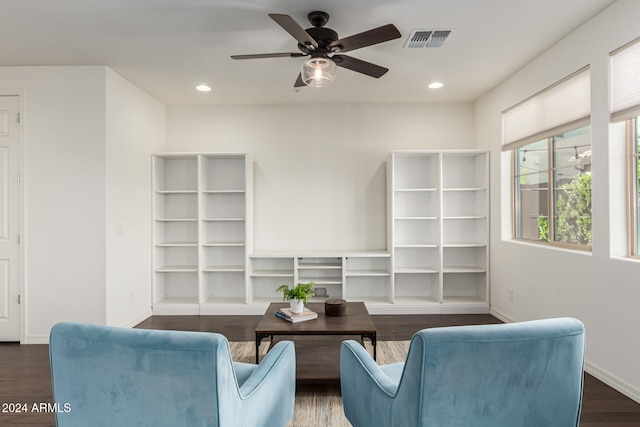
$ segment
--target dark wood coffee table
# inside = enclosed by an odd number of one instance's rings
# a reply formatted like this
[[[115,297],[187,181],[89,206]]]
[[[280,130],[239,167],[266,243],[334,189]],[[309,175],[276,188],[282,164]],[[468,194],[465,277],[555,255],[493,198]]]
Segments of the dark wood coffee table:
[[[366,338],[371,341],[373,348],[373,357],[376,359],[377,331],[364,303],[360,302],[347,302],[347,315],[338,317],[325,316],[324,309],[324,303],[309,303],[308,308],[318,313],[317,319],[296,323],[288,322],[275,316],[275,311],[279,308],[288,307],[288,303],[271,303],[255,329],[256,345],[256,363],[259,363],[259,346],[264,338],[270,338],[272,347],[279,340],[291,340],[295,342],[296,360],[296,376],[298,382],[334,382],[339,381],[339,361],[340,343],[346,339],[359,338],[361,343]]]

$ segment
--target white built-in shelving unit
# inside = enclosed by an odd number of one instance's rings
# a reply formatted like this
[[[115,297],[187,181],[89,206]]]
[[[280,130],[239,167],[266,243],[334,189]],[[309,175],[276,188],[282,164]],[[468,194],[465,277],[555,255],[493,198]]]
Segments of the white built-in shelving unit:
[[[414,313],[481,313],[489,311],[489,156],[486,151],[472,150],[450,151],[398,151],[390,154],[387,164],[388,209],[387,249],[377,251],[253,251],[253,162],[248,154],[218,153],[169,153],[153,155],[153,314],[262,314],[269,303],[283,298],[276,290],[281,284],[313,283],[327,292],[325,297],[314,297],[315,302],[334,297],[365,302],[370,312],[375,314]]]
[[[388,245],[392,261],[391,298],[396,310],[402,313],[403,307],[408,311],[430,313],[476,313],[489,311],[488,257],[489,227],[489,154],[484,151],[401,151],[391,153],[388,162]]]
[[[153,287],[153,314],[200,314],[217,313],[222,308],[230,308],[247,303],[247,256],[252,250],[252,160],[248,154],[159,154],[152,157],[153,183],[154,240],[153,245],[154,282]]]
[[[276,288],[283,284],[290,286],[300,283],[314,282],[316,288],[325,288],[327,296],[313,298],[312,301],[322,301],[328,298],[342,298],[352,301],[363,301],[369,304],[382,303],[390,304],[390,254],[385,251],[291,251],[256,251],[250,255],[250,286],[251,304],[267,304],[282,298],[282,294],[276,293]]]

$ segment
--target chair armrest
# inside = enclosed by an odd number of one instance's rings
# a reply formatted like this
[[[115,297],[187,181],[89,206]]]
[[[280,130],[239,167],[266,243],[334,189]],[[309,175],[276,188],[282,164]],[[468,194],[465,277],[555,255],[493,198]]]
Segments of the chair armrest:
[[[285,371],[293,377],[294,391],[295,389],[295,351],[293,342],[289,341],[281,341],[276,344],[266,355],[257,367],[240,387],[240,394],[242,399],[248,398],[255,392],[258,387],[268,379],[271,373],[279,369]],[[281,378],[275,381],[285,380],[287,378]]]
[[[221,412],[220,427],[235,427],[239,426],[254,427],[285,427],[293,415],[295,401],[296,373],[295,347],[292,341],[283,341],[278,343],[272,348],[258,365],[253,365],[253,370],[239,387],[235,379],[227,384],[229,388],[218,396],[219,400],[218,405]]]
[[[352,340],[342,342],[340,354],[340,380],[344,414],[353,427],[388,426],[394,425],[391,416],[391,409],[394,404],[396,393],[399,385],[387,375],[377,364],[361,344]]]
[[[397,391],[398,383],[390,378],[373,359],[364,347],[356,341],[352,340],[347,340],[342,343],[340,360],[341,370],[341,381],[343,377],[343,368],[345,375],[361,375],[366,374],[371,378],[372,384],[375,384],[378,388],[389,396],[394,397]]]
[[[235,427],[239,426],[248,427],[285,427],[293,415],[296,383],[295,352],[294,342],[289,341],[283,341],[278,343],[272,348],[258,365],[232,362],[228,346],[224,350],[220,350],[219,360],[226,362],[223,366],[219,364],[216,378],[218,385],[217,405],[219,413],[219,420],[217,425],[221,427]],[[242,369],[241,379],[232,371]]]

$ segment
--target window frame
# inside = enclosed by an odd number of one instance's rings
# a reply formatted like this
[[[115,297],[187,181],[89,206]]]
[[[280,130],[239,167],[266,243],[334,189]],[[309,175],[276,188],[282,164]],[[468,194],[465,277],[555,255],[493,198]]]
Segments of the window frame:
[[[556,186],[555,167],[555,152],[554,139],[565,132],[561,132],[533,142],[541,142],[546,140],[547,160],[547,170],[545,171],[547,175],[547,195],[548,217],[548,241],[527,239],[518,236],[518,225],[520,221],[521,209],[518,181],[522,174],[518,174],[519,154],[518,150],[526,145],[517,146],[511,149],[512,155],[511,181],[512,195],[512,205],[511,209],[512,217],[512,239],[516,241],[582,251],[591,252],[593,243],[589,244],[562,242],[555,240],[556,203],[555,198]],[[591,135],[591,124],[581,124],[581,125],[566,131],[567,132],[580,129],[587,126],[590,137]],[[592,143],[590,139],[590,147],[592,147]]]
[[[627,174],[627,206],[628,254],[631,258],[640,259],[640,238],[638,235],[640,224],[640,204],[638,200],[640,169],[637,164],[640,158],[640,132],[638,126],[640,126],[640,115],[626,120]]]
[[[626,222],[627,258],[640,259],[640,202],[639,198],[640,184],[640,168],[638,164],[640,157],[640,74],[640,38],[636,38],[628,43],[610,52],[610,85],[611,123],[625,122],[625,139],[626,199]]]

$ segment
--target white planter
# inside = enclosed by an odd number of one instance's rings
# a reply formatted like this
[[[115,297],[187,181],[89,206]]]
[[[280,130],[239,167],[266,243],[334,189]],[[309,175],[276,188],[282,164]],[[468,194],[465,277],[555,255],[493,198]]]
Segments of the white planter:
[[[292,299],[290,301],[290,308],[293,314],[294,313],[302,313],[304,309],[304,300]]]

